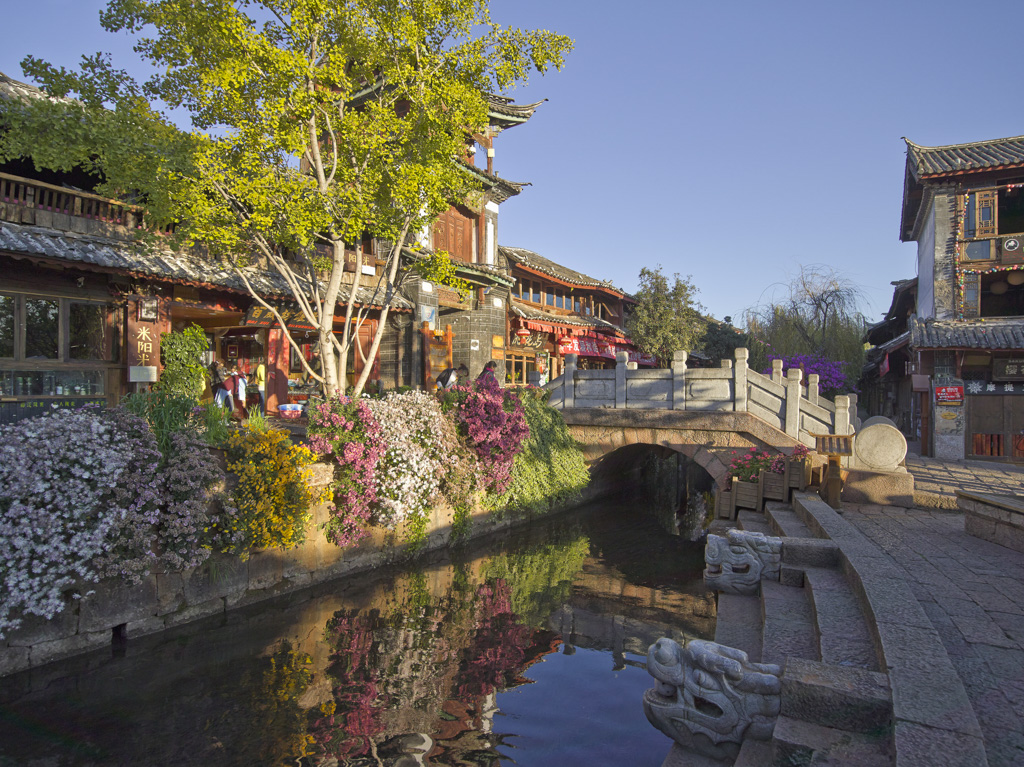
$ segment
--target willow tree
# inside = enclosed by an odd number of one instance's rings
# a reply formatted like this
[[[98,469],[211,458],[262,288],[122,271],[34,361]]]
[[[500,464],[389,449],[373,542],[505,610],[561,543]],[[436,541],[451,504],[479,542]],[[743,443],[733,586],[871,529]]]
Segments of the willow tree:
[[[251,267],[269,268],[281,276],[306,320],[318,329],[323,374],[306,366],[330,396],[343,389],[354,329],[366,316],[355,304],[362,271],[357,265],[345,307],[342,338],[332,332],[345,272],[345,242],[356,248],[356,265],[362,264],[361,243],[366,232],[390,244],[374,288],[382,313],[367,357],[375,357],[403,274],[402,248],[452,203],[473,192],[471,178],[455,160],[465,155],[467,135],[487,122],[486,93],[506,91],[535,73],[561,67],[572,41],[552,32],[504,28],[491,21],[486,0],[112,0],[100,18],[104,29],[137,35],[135,50],[159,72],[140,87],[102,56],[87,59],[79,72],[68,72],[29,57],[22,66],[56,96],[73,95],[84,112],[80,160],[102,172],[106,192],[138,191],[157,220],[178,221],[178,235],[232,264],[256,300],[283,318],[248,283]],[[192,125],[187,137],[168,139],[167,126],[184,112]],[[163,159],[141,162],[147,171],[141,174],[129,155],[157,147]],[[436,276],[453,273],[443,255],[421,266]],[[31,103],[12,119],[33,122],[32,111],[53,108]],[[354,390],[361,393],[372,366],[366,364]]]
[[[758,369],[767,368],[770,359],[808,355],[838,363],[844,367],[844,374],[851,384],[858,377],[864,358],[863,337],[868,324],[859,309],[861,295],[856,286],[840,273],[829,266],[801,266],[799,273],[790,283],[780,286],[784,293],[746,311],[745,320],[748,332],[752,339],[751,365]]]

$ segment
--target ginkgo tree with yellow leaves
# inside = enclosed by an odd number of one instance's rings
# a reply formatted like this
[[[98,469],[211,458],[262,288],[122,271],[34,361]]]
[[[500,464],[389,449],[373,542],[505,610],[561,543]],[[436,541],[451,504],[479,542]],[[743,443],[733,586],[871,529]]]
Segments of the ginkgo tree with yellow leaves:
[[[2,118],[10,129],[0,137],[0,156],[32,156],[38,165],[65,169],[77,165],[102,173],[101,192],[134,195],[146,204],[152,223],[177,222],[177,236],[230,263],[247,284],[251,268],[269,268],[282,277],[307,321],[318,329],[322,370],[307,368],[330,396],[343,391],[352,341],[366,312],[355,298],[362,276],[358,268],[342,302],[346,241],[359,252],[365,232],[390,244],[381,273],[368,285],[382,310],[367,358],[377,355],[389,310],[406,273],[403,246],[445,209],[474,191],[474,181],[454,159],[464,153],[467,135],[487,122],[486,94],[505,92],[535,74],[561,68],[573,42],[561,34],[502,27],[491,20],[487,0],[115,0],[100,15],[104,29],[136,35],[136,50],[158,73],[140,85],[101,54],[86,58],[76,73],[28,57],[22,67],[52,95],[74,98],[9,106]],[[413,267],[433,275],[453,274],[440,253]],[[372,366],[366,364],[354,388],[361,393]],[[333,331],[336,314],[345,318],[340,339]],[[180,123],[184,113],[190,122],[189,130],[177,130],[172,116]],[[254,299],[277,311],[249,287]]]

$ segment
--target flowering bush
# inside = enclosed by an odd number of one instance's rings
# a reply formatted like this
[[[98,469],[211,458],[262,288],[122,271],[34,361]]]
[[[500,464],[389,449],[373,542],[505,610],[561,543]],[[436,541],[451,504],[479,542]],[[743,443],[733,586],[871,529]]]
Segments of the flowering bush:
[[[228,500],[221,489],[225,480],[225,474],[199,434],[187,429],[171,434],[169,452],[163,471],[166,488],[166,505],[157,530],[157,542],[167,566],[172,569],[196,568],[207,559],[212,548],[221,551],[238,550],[244,543],[244,533],[237,524],[237,510]]]
[[[392,393],[382,399],[370,400],[368,406],[381,428],[381,437],[386,447],[375,474],[376,498],[372,511],[373,522],[390,527],[402,521],[410,522],[412,543],[419,543],[425,538],[426,511],[439,496],[450,465],[448,459],[460,442],[453,423],[443,414],[436,398],[422,391],[410,391],[402,394]]]
[[[120,529],[121,521],[149,513],[148,503],[135,508],[131,499],[118,491],[126,474],[133,478],[146,462],[144,454],[137,459],[124,446],[132,440],[115,423],[87,410],[63,410],[0,428],[0,635],[21,624],[16,611],[51,618],[65,607],[64,592],[79,580],[94,581],[113,564],[108,560],[97,561],[112,543],[138,556],[144,546]]]
[[[514,391],[502,388],[494,381],[484,381],[456,387],[439,393],[444,411],[453,413],[460,432],[466,439],[482,465],[484,486],[489,491],[500,494],[508,488],[515,458],[529,432],[521,401]]]
[[[369,520],[372,508],[377,499],[376,478],[378,464],[386,448],[381,435],[381,428],[365,400],[354,401],[348,397],[339,395],[333,399],[316,405],[308,414],[308,447],[317,456],[334,458],[337,464],[334,475],[333,502],[330,508],[331,516],[326,529],[328,539],[342,547],[356,542],[366,535],[365,525]]]
[[[229,458],[228,469],[237,475],[238,483],[232,494],[233,505],[237,510],[230,533],[234,536],[235,552],[247,559],[249,548],[290,547],[303,543],[313,504],[322,501],[321,494],[309,487],[307,466],[315,461],[315,455],[309,448],[292,444],[287,430],[269,430],[239,429],[230,436],[227,445]]]
[[[156,557],[153,544],[153,528],[161,522],[165,495],[165,483],[161,478],[159,470],[162,457],[155,437],[145,420],[122,408],[107,410],[89,407],[88,412],[110,424],[114,434],[119,435],[120,449],[127,459],[124,470],[110,491],[116,507],[124,509],[124,515],[112,531],[108,544],[94,561],[100,577],[120,576],[135,584],[148,573]],[[89,445],[81,445],[82,450],[90,450]]]
[[[777,474],[784,474],[788,457],[782,454],[774,454],[759,450],[753,446],[747,453],[732,451],[733,459],[730,463],[730,476],[735,477],[743,481],[756,481],[761,470]],[[809,451],[804,445],[798,445],[793,451],[791,457],[796,458],[801,458],[808,455]]]
[[[819,391],[822,396],[831,397],[844,393],[857,391],[855,383],[846,374],[844,370],[846,363],[841,361],[836,361],[817,355],[800,355],[786,356],[773,354],[768,357],[769,364],[777,358],[783,361],[783,376],[792,368],[802,369],[804,374],[802,381],[805,386],[809,374],[817,374],[819,378]],[[763,373],[768,376],[772,372],[770,368]]]

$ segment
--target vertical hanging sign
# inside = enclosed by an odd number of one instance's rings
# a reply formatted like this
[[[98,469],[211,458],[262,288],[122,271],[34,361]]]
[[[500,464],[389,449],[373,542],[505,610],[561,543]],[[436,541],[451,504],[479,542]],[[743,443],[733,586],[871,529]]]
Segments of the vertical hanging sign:
[[[127,355],[129,378],[129,382],[138,383],[154,382],[158,379],[159,369],[159,341],[161,333],[159,310],[159,299],[155,297],[138,297],[136,304],[136,312],[129,312],[128,321]]]

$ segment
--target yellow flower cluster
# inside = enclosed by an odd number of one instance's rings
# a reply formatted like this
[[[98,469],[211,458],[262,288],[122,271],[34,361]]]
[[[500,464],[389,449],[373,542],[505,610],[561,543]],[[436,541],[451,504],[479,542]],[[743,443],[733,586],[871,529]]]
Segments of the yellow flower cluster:
[[[237,509],[236,526],[244,531],[248,546],[253,548],[294,547],[303,542],[313,506],[326,500],[325,493],[309,487],[307,467],[315,461],[315,456],[308,448],[292,444],[288,431],[269,429],[263,431],[243,429],[233,433],[228,440],[229,470],[238,476],[238,485],[231,496]]]

